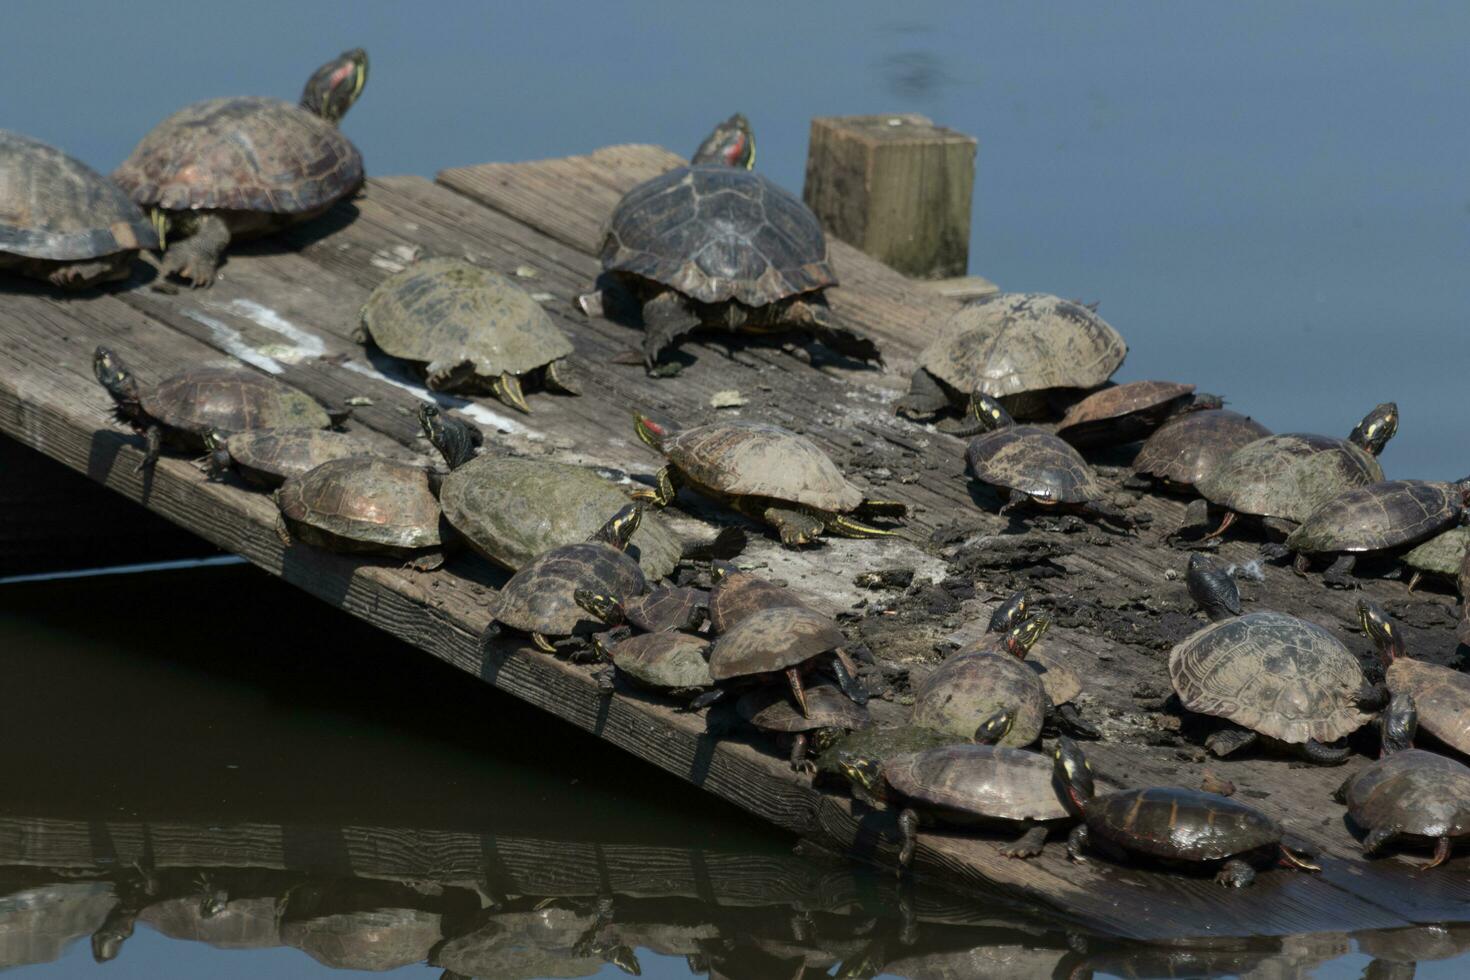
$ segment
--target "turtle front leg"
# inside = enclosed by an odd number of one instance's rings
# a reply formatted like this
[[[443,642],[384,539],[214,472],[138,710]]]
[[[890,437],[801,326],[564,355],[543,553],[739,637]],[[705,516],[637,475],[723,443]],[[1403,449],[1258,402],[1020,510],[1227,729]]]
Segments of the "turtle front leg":
[[[1078,823],[1069,834],[1066,845],[1068,857],[1072,862],[1085,863],[1087,859],[1084,853],[1090,843],[1090,834],[1086,823]]]
[[[788,547],[796,547],[811,544],[827,526],[820,518],[809,513],[785,508],[767,507],[761,516],[765,522],[777,529],[782,544]]]
[[[145,431],[145,455],[135,468],[134,473],[141,473],[154,467],[161,455],[163,435],[162,427],[154,422]]]
[[[1031,501],[1030,496],[1020,490],[1014,489],[1010,489],[1006,501],[1000,508],[997,513],[1004,516],[1014,510],[1022,508]]]
[[[1301,745],[1301,753],[1309,761],[1320,764],[1333,765],[1340,764],[1346,760],[1350,752],[1346,739],[1341,739],[1337,743],[1330,745],[1322,743],[1316,740],[1309,740]]]
[[[520,381],[516,375],[505,372],[491,382],[491,391],[496,398],[505,404],[525,414],[531,414],[531,409],[524,395]]]
[[[1259,735],[1255,732],[1244,728],[1234,727],[1219,730],[1208,736],[1204,746],[1218,757],[1224,757],[1240,750],[1257,742]]]
[[[659,507],[665,507],[675,499],[677,495],[679,482],[677,471],[671,466],[665,466],[656,473],[656,490],[642,489],[635,491],[631,494],[632,499],[651,503]]]
[[[549,391],[560,394],[572,396],[580,396],[581,392],[562,373],[567,370],[564,357],[551,362],[544,367],[542,374],[542,385]]]
[[[901,844],[898,857],[899,873],[900,877],[911,866],[916,849],[918,835],[920,827],[920,819],[918,814],[914,809],[905,807],[898,816],[898,827],[901,839]]]
[[[641,309],[645,332],[643,347],[645,367],[652,374],[662,351],[699,326],[702,321],[685,297],[672,290],[665,290],[646,301]]]
[[[791,769],[795,772],[801,774],[809,774],[816,772],[816,765],[808,758],[809,740],[805,733],[794,733],[791,739],[789,758]]]
[[[108,282],[128,279],[130,274],[131,256],[123,253],[94,260],[62,263],[55,265],[46,277],[51,284],[67,290],[80,290]]]
[[[796,300],[787,308],[787,321],[796,326],[805,328],[814,338],[833,351],[850,358],[882,367],[884,363],[881,350],[871,338],[839,322],[825,302],[810,300]]]
[[[1222,537],[1235,521],[1238,515],[1233,511],[1227,511],[1221,521],[1218,527],[1204,536],[1204,540],[1214,540]]]
[[[211,285],[215,278],[220,260],[231,239],[230,227],[218,214],[203,212],[195,216],[193,234],[168,247],[159,274],[161,281],[175,275],[197,288]]]
[[[405,563],[404,567],[421,573],[435,571],[443,567],[447,558],[443,551],[436,550],[415,557]]]
[[[919,367],[910,378],[909,392],[895,403],[895,414],[914,420],[928,419],[950,407],[950,400],[947,393],[931,373]]]
[[[1030,827],[1015,841],[998,849],[1001,855],[1010,858],[1027,859],[1040,855],[1043,851],[1048,832],[1047,828],[1043,825],[1035,825]]]
[[[1255,870],[1248,862],[1234,857],[1223,864],[1215,877],[1216,882],[1225,887],[1234,888],[1246,887],[1254,882],[1256,874]]]
[[[1339,555],[1323,574],[1323,581],[1329,587],[1339,589],[1351,589],[1356,588],[1357,584],[1354,580],[1352,574],[1355,564],[1355,556],[1349,553],[1344,553]]]

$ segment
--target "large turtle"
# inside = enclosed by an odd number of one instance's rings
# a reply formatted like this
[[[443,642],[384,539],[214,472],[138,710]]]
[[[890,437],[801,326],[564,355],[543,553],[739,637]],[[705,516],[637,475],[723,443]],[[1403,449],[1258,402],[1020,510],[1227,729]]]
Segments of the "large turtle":
[[[157,234],[138,206],[119,187],[74,158],[49,145],[21,134],[0,129],[0,268],[67,289],[81,289],[105,282],[128,278],[132,261],[139,249],[157,247]]]
[[[636,432],[642,441],[665,456],[669,463],[657,474],[657,490],[636,492],[634,496],[664,506],[673,500],[681,483],[748,516],[777,528],[783,544],[792,547],[809,543],[824,532],[859,538],[891,535],[895,532],[862,524],[851,515],[903,516],[908,508],[900,502],[870,499],[841,472],[826,453],[806,437],[771,424],[741,420],[723,421],[688,428],[641,413],[635,413]]]
[[[433,486],[433,475],[422,465],[375,456],[350,456],[327,461],[301,475],[288,478],[274,494],[290,536],[317,547],[351,553],[382,554],[410,559],[416,568],[429,571],[443,563],[443,548],[451,543],[453,533],[443,523]]]
[[[1000,400],[1013,414],[1031,418],[1049,413],[1052,396],[1100,386],[1118,369],[1127,353],[1127,344],[1111,326],[1086,306],[1050,295],[1034,293],[1001,293],[970,302],[949,317],[936,339],[920,353],[908,394],[897,403],[897,411],[912,418],[931,417],[948,407],[963,408],[971,394],[977,391]],[[956,430],[959,435],[975,430],[973,422]]]
[[[702,325],[734,332],[763,332],[794,328],[809,332],[833,350],[866,361],[882,361],[873,341],[834,320],[820,290],[836,284],[820,222],[800,200],[761,175],[749,172],[754,160],[754,139],[741,116],[722,124],[701,147],[690,166],[676,168],[640,184],[625,195],[610,215],[601,249],[602,266],[642,303],[644,364],[652,371],[661,352],[683,335]],[[586,296],[583,309],[596,308]]]
[[[1270,430],[1247,416],[1223,408],[1184,414],[1165,423],[1144,442],[1133,462],[1134,472],[1155,478],[1170,490],[1190,491],[1236,450],[1257,440],[1271,435]]]
[[[1385,669],[1385,682],[1390,694],[1411,694],[1416,707],[1416,724],[1444,744],[1461,753],[1470,755],[1470,676],[1458,670],[1408,657],[1402,633],[1383,609],[1367,599],[1359,598],[1357,605],[1360,624],[1373,643]]]
[[[1459,526],[1432,536],[1403,555],[1402,560],[1411,571],[1408,586],[1409,591],[1414,591],[1425,574],[1452,580],[1457,576],[1466,555],[1470,553],[1470,527]]]
[[[558,372],[574,348],[536,300],[505,277],[457,258],[434,258],[418,262],[378,284],[361,310],[360,342],[370,340],[391,356],[423,364],[428,388],[447,391],[488,391],[502,402],[524,413],[531,412],[522,390],[522,378],[536,380],[549,390],[572,395],[578,394]]]
[[[103,345],[94,351],[94,375],[114,399],[116,417],[147,437],[146,453],[136,469],[140,472],[156,463],[164,443],[185,451],[207,450],[209,438],[259,428],[333,428],[346,418],[346,412],[331,412],[308,395],[259,372],[226,368],[198,368],[175,375],[153,386],[143,385],[119,355]]]
[[[804,688],[802,705],[795,704],[787,691],[777,687],[763,687],[750,691],[736,703],[738,714],[756,728],[778,736],[787,749],[792,770],[801,773],[814,773],[817,767],[808,754],[822,754],[841,733],[870,727],[871,719],[866,708],[856,703],[836,685],[825,681]]]
[[[1347,744],[1331,745],[1361,727],[1369,719],[1362,706],[1375,701],[1357,659],[1326,628],[1279,612],[1259,611],[1213,623],[1190,635],[1170,651],[1169,671],[1174,690],[1187,710],[1222,718],[1234,725],[1210,734],[1205,745],[1218,756],[1230,754],[1263,738],[1292,747],[1313,762],[1336,764],[1348,757]]]
[[[1189,412],[1220,409],[1223,403],[1219,396],[1194,393],[1195,385],[1158,381],[1137,381],[1102,388],[1069,407],[1055,431],[1058,436],[1079,449],[1124,444],[1142,439],[1170,419]]]
[[[245,97],[214,99],[186,106],[152,128],[112,177],[138,203],[151,211],[161,245],[171,236],[160,275],[176,275],[199,287],[212,284],[220,258],[232,240],[269,233],[320,214],[361,186],[364,176],[361,154],[336,127],[362,91],[369,71],[366,52],[355,48],[322,65],[308,80],[298,106],[273,98]]]
[[[973,739],[988,719],[1004,710],[1012,719],[1000,741],[1004,745],[1025,746],[1037,741],[1052,705],[1040,674],[1023,663],[1025,655],[1050,625],[1045,614],[1023,620],[986,647],[953,655],[925,678],[916,690],[911,720],[918,726]]]
[[[210,474],[218,479],[232,466],[248,482],[259,487],[270,489],[280,486],[286,479],[303,474],[328,460],[356,456],[382,454],[350,434],[331,430],[301,427],[252,429],[229,435],[214,430],[203,439],[210,454]]]

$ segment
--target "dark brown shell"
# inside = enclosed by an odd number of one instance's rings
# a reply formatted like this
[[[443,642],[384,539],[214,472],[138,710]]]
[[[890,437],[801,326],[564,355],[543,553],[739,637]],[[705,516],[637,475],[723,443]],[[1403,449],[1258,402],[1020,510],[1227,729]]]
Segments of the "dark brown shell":
[[[602,266],[607,270],[635,275],[672,288],[701,302],[718,303],[734,300],[755,308],[798,294],[836,284],[820,222],[802,202],[760,174],[724,166],[680,167],[644,182],[627,193],[611,214],[601,251]]]
[[[1004,747],[967,744],[940,747],[895,757],[884,763],[883,773],[887,783],[909,801],[951,812],[1005,820],[1063,820],[1070,816],[1056,790],[1051,759],[1039,753]]]
[[[1049,700],[1056,706],[1073,701],[1081,693],[1083,686],[1081,679],[1075,671],[1057,656],[1040,649],[1030,651],[1022,662],[1040,677]]]
[[[555,548],[538,557],[514,574],[500,591],[494,615],[498,622],[527,633],[535,632],[550,636],[564,636],[600,629],[602,624],[594,622],[575,601],[575,591],[582,589],[611,596],[620,602],[642,593],[647,585],[644,573],[631,556],[602,542],[582,542]]]
[[[1195,390],[1195,385],[1158,381],[1137,381],[1105,388],[1093,393],[1070,407],[1057,427],[1056,434],[1070,444],[1080,448],[1131,442],[1146,435],[1156,427]]]
[[[1200,791],[1174,787],[1156,787],[1118,792],[1094,798],[1087,805],[1085,814],[1088,831],[1129,850],[1160,859],[1205,862],[1219,860],[1281,843],[1283,831],[1279,823],[1254,808],[1232,799]]]
[[[793,702],[791,692],[784,687],[771,686],[756,689],[743,696],[737,704],[738,713],[755,727],[768,731],[792,733],[825,728],[860,730],[872,724],[866,708],[854,702],[833,683],[824,682],[805,687],[807,710],[806,716]]]
[[[324,429],[296,427],[256,429],[236,433],[227,439],[227,449],[236,466],[245,477],[258,485],[271,487],[278,486],[288,478],[301,475],[321,464],[332,459],[373,454],[373,449],[349,434]]]
[[[983,483],[1003,488],[1018,490],[1041,502],[1064,503],[1083,503],[1103,499],[1105,494],[1092,469],[1074,448],[1053,434],[1032,426],[1010,426],[974,437],[966,450],[966,460],[971,473]]]
[[[926,678],[916,690],[912,721],[916,725],[972,739],[981,722],[1001,709],[1009,709],[1014,715],[1012,727],[1000,744],[1012,746],[1029,745],[1039,737],[1050,703],[1040,676],[1011,654],[981,650],[952,656]]]
[[[736,420],[693,427],[676,431],[666,438],[661,449],[670,462],[697,484],[724,495],[762,497],[788,501],[831,512],[851,512],[860,506],[865,498],[861,490],[851,483],[826,453],[809,438],[772,424]]]
[[[708,610],[709,594],[699,589],[684,587],[663,587],[633,598],[623,603],[624,616],[629,624],[639,629],[651,632],[686,629],[696,616],[703,615],[697,610]]]
[[[608,653],[614,665],[637,683],[650,688],[671,690],[676,689],[688,690],[711,687],[714,682],[709,672],[707,656],[709,645],[707,638],[685,633],[662,632],[635,635],[617,643]]]
[[[1413,696],[1420,728],[1460,752],[1470,755],[1470,676],[1457,670],[1405,657],[1395,657],[1386,674],[1386,682],[1392,692],[1405,691]]]
[[[846,637],[831,619],[804,606],[764,608],[747,616],[717,639],[710,658],[710,673],[717,681],[783,670],[845,645]]]
[[[1210,501],[1241,514],[1304,521],[1319,506],[1347,489],[1383,481],[1383,472],[1376,458],[1346,440],[1312,434],[1286,434],[1260,438],[1236,451],[1196,485],[1196,490]]]
[[[0,129],[0,252],[32,258],[63,261],[91,259],[124,251],[158,247],[157,235],[146,216],[121,188],[79,161],[52,146],[18,133]]]
[[[709,612],[711,629],[717,634],[726,633],[741,621],[758,610],[780,606],[805,607],[805,603],[792,591],[747,572],[730,571],[715,583],[709,594]]]
[[[172,210],[218,209],[277,214],[297,214],[320,210],[357,188],[364,180],[362,157],[352,143],[332,124],[297,105],[268,97],[220,98],[193,104],[174,113],[149,132],[112,176],[137,203]]]
[[[1356,703],[1365,681],[1357,658],[1325,628],[1282,613],[1262,611],[1208,625],[1172,648],[1169,661],[1170,680],[1182,703],[1189,710],[1226,719],[1280,741],[1297,744],[1312,740],[1329,743],[1350,734],[1369,720]]]
[[[1258,439],[1271,435],[1270,430],[1246,416],[1226,409],[1192,412],[1166,422],[1144,443],[1134,461],[1134,471],[1158,478],[1178,487],[1192,487],[1211,473],[1236,450]]]
[[[1373,762],[1357,774],[1348,787],[1346,801],[1352,820],[1362,828],[1395,827],[1402,833],[1433,838],[1470,836],[1470,769],[1455,760],[1419,749],[1409,749],[1396,752]]]
[[[232,368],[202,368],[176,375],[142,391],[141,405],[147,415],[176,430],[199,436],[216,429],[228,434],[257,428],[328,428],[332,422],[325,409],[309,395],[261,373]]]
[[[300,476],[287,479],[277,493],[278,504],[287,521],[310,543],[353,550],[381,550],[390,553],[437,547],[443,543],[439,505],[429,486],[427,469],[419,465],[375,456],[354,456],[327,461]],[[313,530],[327,534],[335,541],[323,541]],[[351,542],[364,547],[351,549]]]
[[[1370,552],[1410,545],[1426,539],[1458,522],[1463,508],[1461,488],[1454,484],[1428,481],[1403,480],[1382,482],[1346,490],[1319,506],[1287,539],[1286,545],[1295,551],[1312,553],[1335,552]]]

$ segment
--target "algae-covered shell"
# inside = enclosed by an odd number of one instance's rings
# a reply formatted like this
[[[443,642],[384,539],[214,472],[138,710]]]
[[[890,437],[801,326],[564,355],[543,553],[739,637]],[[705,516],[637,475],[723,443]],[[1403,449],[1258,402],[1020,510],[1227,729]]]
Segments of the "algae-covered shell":
[[[277,503],[293,533],[309,543],[335,550],[397,554],[438,547],[445,543],[439,506],[430,488],[427,470],[423,466],[375,456],[352,456],[328,461],[303,474],[286,480],[277,493]]]
[[[1431,537],[1404,554],[1403,561],[1412,568],[1425,572],[1450,577],[1456,576],[1470,548],[1470,527],[1460,526],[1440,533]]]
[[[1312,434],[1286,434],[1261,438],[1237,450],[1195,486],[1199,493],[1210,501],[1238,513],[1303,522],[1318,507],[1345,490],[1383,481],[1383,473],[1377,458],[1347,440]]]
[[[660,632],[636,635],[620,641],[611,648],[608,654],[617,668],[639,684],[653,689],[686,690],[711,687],[714,682],[708,667],[709,639],[680,632]]]
[[[1003,820],[1065,820],[1069,815],[1055,787],[1052,759],[1041,754],[1007,747],[970,744],[939,747],[890,759],[883,766],[883,775],[888,784],[908,799],[949,812]]]
[[[667,436],[661,449],[671,463],[699,485],[727,495],[764,497],[801,504],[824,511],[845,512],[857,509],[864,501],[864,493],[849,481],[826,453],[808,438],[775,425],[745,421],[727,421],[681,429]]]
[[[983,721],[1003,708],[1013,714],[1013,724],[999,744],[1011,746],[1026,746],[1038,739],[1047,714],[1049,700],[1040,676],[1016,657],[1007,653],[982,650],[952,656],[926,678],[916,690],[912,718],[913,724],[971,739]]]
[[[1224,409],[1190,412],[1169,421],[1152,434],[1141,448],[1133,463],[1134,471],[1158,478],[1175,487],[1193,487],[1208,476],[1235,451],[1252,442],[1271,435],[1270,430],[1246,416]]]

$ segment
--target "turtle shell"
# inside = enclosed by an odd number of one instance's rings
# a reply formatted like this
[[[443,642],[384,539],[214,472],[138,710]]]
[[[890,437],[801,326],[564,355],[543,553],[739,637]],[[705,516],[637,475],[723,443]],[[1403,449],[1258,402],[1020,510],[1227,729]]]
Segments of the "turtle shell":
[[[485,558],[513,572],[553,547],[584,542],[606,522],[607,516],[630,502],[626,492],[588,468],[545,460],[481,455],[448,473],[441,482],[440,502],[447,520]],[[646,511],[627,549],[650,578],[657,580],[671,573],[679,559],[682,547],[661,516]]]
[[[385,551],[391,553],[438,547],[444,543],[439,505],[429,486],[428,471],[420,465],[374,456],[353,456],[327,461],[301,475],[287,479],[276,494],[280,510],[295,531],[311,543],[343,550]]]
[[[952,656],[925,678],[916,691],[912,719],[916,725],[972,739],[981,722],[1001,709],[1009,709],[1014,715],[1013,725],[1000,744],[1012,746],[1029,745],[1039,737],[1050,702],[1039,674],[1011,654],[991,651],[976,651]]]
[[[1195,385],[1158,381],[1139,381],[1103,388],[1069,407],[1055,433],[1070,444],[1080,448],[1131,442],[1152,432],[1170,413],[1189,399],[1195,389]]]
[[[1451,483],[1411,480],[1381,482],[1346,490],[1316,508],[1287,539],[1286,545],[1296,551],[1312,553],[1379,551],[1413,544],[1429,537],[1458,521],[1463,509],[1461,488]]]
[[[1055,787],[1052,760],[1038,753],[1000,746],[966,744],[940,747],[895,757],[884,763],[883,774],[887,783],[907,799],[948,813],[1009,820],[1063,820],[1070,816]]]
[[[1059,658],[1045,651],[1039,650],[1031,650],[1022,662],[1040,677],[1048,699],[1055,705],[1073,702],[1082,690],[1082,681],[1075,671]]]
[[[1359,772],[1348,786],[1345,801],[1352,820],[1362,828],[1396,827],[1401,833],[1433,838],[1470,836],[1470,768],[1447,757],[1417,749],[1405,749],[1376,760]]]
[[[1212,502],[1238,513],[1304,522],[1318,506],[1349,489],[1383,481],[1383,472],[1376,458],[1346,440],[1312,434],[1285,434],[1261,438],[1235,451],[1195,486],[1199,493]]]
[[[702,303],[720,303],[734,300],[753,308],[836,284],[820,222],[801,201],[760,174],[723,165],[676,168],[635,187],[624,196],[610,217],[600,255],[605,270],[634,275],[672,288]]]
[[[1105,494],[1092,469],[1074,448],[1058,437],[1039,428],[1023,426],[1010,426],[980,435],[972,439],[965,453],[969,471],[982,482],[994,486],[1020,491],[1041,502],[1058,503],[1083,503],[1104,498]]]
[[[1227,410],[1219,409],[1188,413],[1165,423],[1145,441],[1133,463],[1134,471],[1156,477],[1174,486],[1192,487],[1211,473],[1237,449],[1272,434],[1268,429],[1246,416]]]
[[[1184,706],[1191,711],[1221,717],[1282,742],[1298,744],[1311,740],[1330,743],[1360,728],[1369,718],[1356,704],[1365,679],[1357,659],[1329,632],[1320,626],[1279,612],[1261,611],[1212,624],[1192,634],[1172,649],[1168,663],[1171,681]]]
[[[824,682],[805,687],[808,711],[806,717],[792,701],[791,693],[783,687],[774,686],[758,688],[744,695],[737,704],[737,713],[755,727],[767,731],[793,733],[826,728],[857,730],[867,728],[872,721],[866,708],[854,702],[834,684]]]
[[[583,541],[554,548],[539,556],[515,573],[500,591],[495,613],[496,621],[526,633],[534,632],[552,636],[567,636],[592,630],[602,626],[590,620],[574,599],[576,590],[584,589],[611,596],[620,602],[643,592],[646,586],[645,574],[632,556],[602,542]]]
[[[711,653],[710,672],[717,681],[783,670],[845,645],[846,637],[831,619],[805,606],[787,606],[761,609],[744,618],[717,640]]]
[[[147,217],[122,189],[74,158],[49,145],[21,134],[0,129],[0,252],[31,258],[62,261],[91,259],[123,251],[158,247],[157,235]]]
[[[1434,535],[1404,554],[1403,561],[1413,569],[1449,577],[1455,577],[1470,547],[1470,527],[1460,526]]]
[[[1022,394],[1053,389],[1092,388],[1102,384],[1121,366],[1128,349],[1121,336],[1096,313],[1077,303],[1040,293],[1002,293],[967,303],[948,318],[936,339],[919,354],[918,365],[961,395],[978,390],[1009,404],[1006,400]]]
[[[623,603],[624,617],[629,624],[641,630],[655,632],[686,629],[702,613],[697,611],[708,609],[709,595],[703,590],[685,587],[665,587],[656,589]]]
[[[229,436],[226,446],[234,463],[247,480],[260,486],[277,487],[288,478],[300,475],[331,459],[373,454],[373,449],[351,435],[326,429],[294,427],[282,428],[251,429]]]
[[[712,687],[714,682],[710,675],[707,658],[709,639],[685,633],[662,632],[635,635],[617,643],[608,653],[615,666],[637,683],[655,689],[691,689]]]
[[[793,591],[746,572],[729,571],[713,585],[709,595],[709,613],[711,629],[717,634],[723,634],[754,612],[779,606],[806,607],[805,603]]]
[[[491,379],[505,373],[519,376],[573,353],[572,344],[531,296],[504,276],[453,257],[423,260],[381,282],[372,292],[362,310],[362,322],[378,347],[393,356],[413,361],[443,364],[446,369],[469,362],[478,378]]]
[[[179,110],[149,131],[112,177],[139,204],[173,210],[217,209],[290,215],[319,211],[356,189],[364,180],[363,161],[357,149],[335,126],[300,106],[272,98],[244,97],[202,101]]]
[[[1089,831],[1128,850],[1159,859],[1205,862],[1223,859],[1280,843],[1284,832],[1280,824],[1251,806],[1219,795],[1178,787],[1154,787],[1117,792],[1094,798],[1086,805],[1085,818]]]
[[[1385,680],[1391,692],[1405,691],[1413,697],[1421,729],[1460,752],[1470,755],[1470,676],[1454,669],[1398,655],[1388,667]]]
[[[201,368],[176,375],[142,391],[141,405],[147,415],[180,432],[200,436],[217,429],[227,434],[258,428],[328,428],[333,423],[325,409],[312,397],[269,376],[255,372],[228,368]]]
[[[722,495],[764,497],[801,504],[824,511],[845,512],[855,510],[864,501],[864,494],[844,476],[830,457],[810,439],[780,427],[764,423],[735,420],[692,427],[675,432],[663,441],[662,451],[669,461],[693,482]]]

